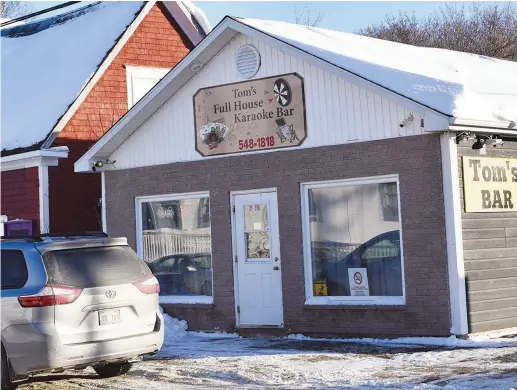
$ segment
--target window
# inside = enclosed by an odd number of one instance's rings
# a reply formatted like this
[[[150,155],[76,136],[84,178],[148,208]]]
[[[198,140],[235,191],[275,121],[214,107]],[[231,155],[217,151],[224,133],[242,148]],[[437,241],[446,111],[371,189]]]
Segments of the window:
[[[157,68],[134,66],[126,65],[127,88],[128,96],[128,110],[134,105],[154,87],[158,81],[166,75],[171,70],[168,68]]]
[[[397,175],[387,177],[319,183],[307,183],[302,185],[303,222],[307,304],[405,304],[404,281]]]
[[[60,285],[73,286],[79,288],[87,288],[109,286],[138,281],[149,274],[149,270],[132,249],[126,246],[112,246],[110,247],[102,247],[49,251],[45,253],[43,257],[48,276],[49,283]]]
[[[213,303],[212,284],[211,227],[210,218],[210,201],[207,193],[197,193],[152,197],[136,198],[138,247],[138,253],[144,260],[160,283],[160,303]]]
[[[28,282],[28,272],[23,252],[19,250],[13,250],[1,249],[1,290],[10,289],[20,289]]]

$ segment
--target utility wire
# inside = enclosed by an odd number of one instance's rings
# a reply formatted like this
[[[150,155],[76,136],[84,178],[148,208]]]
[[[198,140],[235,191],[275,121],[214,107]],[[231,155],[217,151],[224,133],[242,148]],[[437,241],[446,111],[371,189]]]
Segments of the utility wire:
[[[7,21],[0,24],[0,27],[8,26],[17,22],[32,18],[36,16],[37,16],[63,8],[79,3],[81,2],[79,1],[71,1],[49,8],[33,13],[13,19]]]

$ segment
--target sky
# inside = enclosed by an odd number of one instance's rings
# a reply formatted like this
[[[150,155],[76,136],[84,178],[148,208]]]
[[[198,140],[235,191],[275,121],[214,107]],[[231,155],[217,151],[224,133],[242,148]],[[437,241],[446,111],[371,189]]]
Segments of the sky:
[[[225,15],[262,19],[277,20],[288,22],[295,22],[296,14],[303,12],[306,8],[311,10],[313,15],[322,15],[322,20],[317,27],[348,32],[353,32],[370,24],[376,24],[384,20],[386,14],[396,14],[400,10],[410,14],[415,13],[417,17],[424,17],[444,5],[445,1],[315,1],[309,2],[287,1],[195,1],[196,5],[206,13],[212,26],[216,25]],[[60,2],[41,1],[43,2],[29,2],[36,11],[60,4]]]

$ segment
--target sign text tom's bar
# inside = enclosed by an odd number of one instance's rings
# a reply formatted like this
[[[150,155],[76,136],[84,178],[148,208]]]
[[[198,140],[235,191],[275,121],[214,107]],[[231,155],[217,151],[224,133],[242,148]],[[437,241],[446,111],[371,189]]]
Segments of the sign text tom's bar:
[[[465,212],[508,212],[517,211],[517,159],[503,158],[473,157],[463,156],[463,174],[464,188]]]
[[[194,96],[194,113],[196,149],[202,156],[208,156],[268,149],[283,148],[301,145],[306,137],[306,128],[303,79],[297,74],[289,74],[200,89]]]

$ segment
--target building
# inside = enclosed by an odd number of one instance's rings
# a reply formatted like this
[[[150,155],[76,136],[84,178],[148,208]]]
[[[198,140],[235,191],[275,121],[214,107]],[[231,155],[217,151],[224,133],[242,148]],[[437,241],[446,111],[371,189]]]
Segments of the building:
[[[205,15],[189,2],[97,2],[58,14],[47,14],[25,22],[2,26],[1,34],[2,71],[1,212],[11,220],[23,220],[27,222],[16,222],[25,233],[63,232],[100,229],[100,215],[101,181],[99,175],[74,175],[73,163],[199,42],[210,28]]]
[[[161,304],[167,312],[187,320],[191,329],[304,334],[323,336],[434,336],[459,335],[517,327],[517,110],[517,64],[463,53],[417,47],[281,22],[226,18],[75,164],[75,172],[91,172],[96,165],[102,165],[104,229],[111,235],[126,237],[159,278],[162,287]]]

